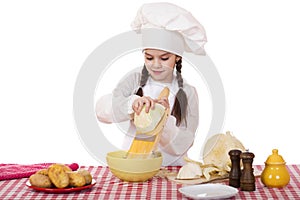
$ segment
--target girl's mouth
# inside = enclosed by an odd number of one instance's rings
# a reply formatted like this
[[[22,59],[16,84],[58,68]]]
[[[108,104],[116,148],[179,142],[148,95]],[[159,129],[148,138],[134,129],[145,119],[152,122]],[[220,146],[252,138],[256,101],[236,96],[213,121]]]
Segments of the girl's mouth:
[[[156,75],[160,75],[159,74],[163,73],[163,71],[154,71],[153,69],[153,73]]]

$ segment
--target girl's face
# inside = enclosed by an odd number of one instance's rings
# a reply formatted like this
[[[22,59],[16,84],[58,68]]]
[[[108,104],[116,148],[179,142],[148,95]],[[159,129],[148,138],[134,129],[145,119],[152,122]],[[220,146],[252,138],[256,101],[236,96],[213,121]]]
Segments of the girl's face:
[[[175,65],[176,61],[181,58],[173,54],[162,50],[150,49],[145,49],[144,51],[144,55],[145,65],[150,75],[155,81],[166,82],[172,82],[173,76],[173,72]]]

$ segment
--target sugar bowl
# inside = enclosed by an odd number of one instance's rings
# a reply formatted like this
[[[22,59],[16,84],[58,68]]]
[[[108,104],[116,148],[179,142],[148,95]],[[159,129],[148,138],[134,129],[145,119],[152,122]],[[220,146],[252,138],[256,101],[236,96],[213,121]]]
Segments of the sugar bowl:
[[[265,167],[261,175],[261,180],[264,185],[268,187],[274,187],[278,188],[286,186],[288,184],[290,180],[290,176],[285,164],[286,164],[282,156],[278,154],[278,149],[273,149],[272,151],[272,155],[268,156],[268,157],[265,163]]]

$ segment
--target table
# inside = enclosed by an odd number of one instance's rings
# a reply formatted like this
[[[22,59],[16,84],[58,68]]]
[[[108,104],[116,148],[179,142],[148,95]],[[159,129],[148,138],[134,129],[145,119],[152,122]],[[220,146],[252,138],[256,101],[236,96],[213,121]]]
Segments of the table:
[[[36,191],[29,188],[25,185],[28,178],[17,179],[0,181],[0,199],[81,199],[157,199],[189,199],[178,192],[178,189],[184,185],[182,185],[157,176],[146,182],[140,183],[133,183],[123,182],[113,176],[107,167],[103,166],[87,166],[81,167],[90,171],[96,181],[96,185],[90,189],[85,190],[78,192],[66,194],[50,194]],[[258,177],[256,181],[256,191],[251,192],[241,191],[232,199],[300,199],[300,165],[288,165],[287,167],[290,173],[291,179],[289,185],[283,188],[265,188]],[[262,171],[264,166],[257,165],[259,166],[253,166],[255,170]],[[168,170],[174,171],[178,171],[180,167],[168,167]],[[224,181],[220,184],[228,184],[228,182]]]

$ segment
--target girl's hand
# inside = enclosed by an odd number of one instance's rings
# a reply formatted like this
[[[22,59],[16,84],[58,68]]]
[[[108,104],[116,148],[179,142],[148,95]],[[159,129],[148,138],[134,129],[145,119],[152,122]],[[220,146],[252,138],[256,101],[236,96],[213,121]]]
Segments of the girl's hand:
[[[145,105],[145,110],[147,114],[151,108],[152,110],[154,107],[155,102],[154,101],[152,98],[146,96],[142,96],[144,97],[141,97],[135,100],[132,105],[132,109],[135,110],[133,111],[139,115],[144,105]]]
[[[166,108],[169,108],[170,107],[169,102],[167,97],[164,97],[158,100],[157,98],[154,102],[162,105]]]

